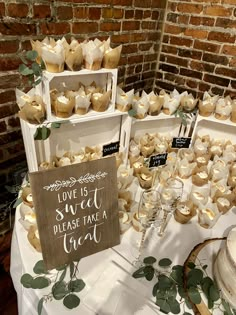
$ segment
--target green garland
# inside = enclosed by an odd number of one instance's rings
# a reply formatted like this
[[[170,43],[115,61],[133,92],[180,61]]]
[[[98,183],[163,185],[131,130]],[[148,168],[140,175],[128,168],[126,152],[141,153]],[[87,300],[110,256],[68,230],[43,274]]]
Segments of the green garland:
[[[184,266],[180,265],[175,265],[171,267],[172,261],[168,258],[164,258],[159,261],[156,268],[154,265],[157,261],[154,257],[150,256],[143,259],[143,262],[141,267],[133,273],[133,278],[144,278],[148,281],[152,281],[155,276],[158,279],[153,288],[152,294],[155,299],[155,304],[160,307],[160,311],[166,314],[172,313],[173,314],[180,314],[181,310],[181,303],[184,313],[181,315],[192,315],[185,309],[192,309],[194,304],[200,304],[202,300],[201,294],[204,294],[207,300],[208,305],[208,309],[212,310],[212,312],[216,309],[220,309],[224,315],[236,315],[236,310],[232,309],[226,301],[220,298],[220,293],[215,283],[208,275],[206,270],[208,266],[200,264],[200,260],[198,267],[194,262],[189,262],[187,266],[189,270],[185,279],[184,274]]]
[[[43,296],[39,301],[37,307],[38,315],[42,314],[43,303],[50,301],[54,299],[58,301],[62,299],[63,304],[66,308],[71,309],[78,307],[80,303],[80,298],[76,295],[85,288],[85,282],[81,279],[77,278],[78,270],[78,262],[72,262],[68,265],[64,265],[56,269],[58,271],[54,274],[51,274],[45,270],[43,260],[39,260],[35,265],[33,269],[35,275],[33,276],[27,273],[21,276],[21,283],[25,288],[38,289],[42,289],[50,287],[49,293]],[[68,272],[69,274],[69,279],[67,282],[65,279]]]

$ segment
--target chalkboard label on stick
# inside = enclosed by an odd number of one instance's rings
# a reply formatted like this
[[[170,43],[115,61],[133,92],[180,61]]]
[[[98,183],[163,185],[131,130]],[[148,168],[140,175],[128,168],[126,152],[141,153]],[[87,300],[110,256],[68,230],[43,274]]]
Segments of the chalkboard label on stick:
[[[174,137],[172,143],[172,148],[189,148],[191,140],[191,137]]]
[[[103,157],[114,153],[119,152],[120,142],[118,141],[116,142],[110,143],[106,145],[103,146]]]
[[[152,155],[150,158],[149,164],[149,168],[161,166],[161,165],[165,165],[166,164],[166,160],[167,160],[168,153],[161,153],[163,154]]]

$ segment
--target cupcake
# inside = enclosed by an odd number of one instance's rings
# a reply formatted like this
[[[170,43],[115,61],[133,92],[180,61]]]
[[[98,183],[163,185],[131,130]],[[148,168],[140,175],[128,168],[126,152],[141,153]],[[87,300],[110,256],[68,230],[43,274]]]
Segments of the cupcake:
[[[62,96],[57,97],[55,104],[55,115],[58,117],[63,118],[67,118],[71,116],[74,108],[74,101],[71,97],[70,99],[65,96],[61,95]]]
[[[144,167],[143,166],[140,170],[140,173],[137,173],[137,177],[140,185],[143,189],[148,189],[152,187],[153,174],[148,168]]]
[[[230,97],[228,95],[227,97],[218,99],[217,104],[216,102],[215,114],[215,118],[221,120],[225,120],[229,118],[231,114],[232,108],[232,101]]]
[[[234,101],[233,99],[231,106],[232,104],[232,109],[230,119],[232,122],[236,123],[236,98]]]
[[[122,234],[124,233],[130,228],[131,224],[131,215],[128,213],[124,211],[119,211],[119,217],[120,229],[120,233]]]
[[[176,221],[182,224],[185,224],[191,220],[196,214],[196,209],[192,201],[190,200],[187,200],[183,201],[178,201],[176,205],[176,209],[174,213],[174,217]]]
[[[207,184],[208,182],[208,170],[206,166],[201,166],[203,167],[197,167],[193,170],[192,179],[192,183],[197,186],[202,186]]]
[[[218,96],[213,96],[212,98],[208,92],[205,92],[203,96],[203,100],[199,100],[198,106],[199,112],[200,115],[206,117],[207,117],[214,113],[216,105],[216,102],[218,98]]]
[[[134,91],[134,89],[131,90],[125,93],[119,86],[117,86],[116,99],[116,107],[119,111],[124,112],[126,112],[130,110],[132,106]]]
[[[38,231],[37,226],[32,225],[29,229],[28,232],[27,236],[28,240],[32,246],[37,250],[35,251],[42,252],[39,236],[39,235]]]
[[[218,198],[217,198],[215,202],[216,202],[217,207],[220,213],[224,214],[230,210],[232,206],[231,201],[226,197],[220,197]]]
[[[219,218],[221,214],[218,209],[216,204],[209,201],[208,203],[204,205],[200,205],[198,208],[198,221],[201,227],[202,226],[204,228],[212,228],[215,224]]]
[[[111,94],[111,90],[110,90],[103,94],[101,93],[93,93],[91,99],[92,109],[97,112],[103,112],[107,110],[109,106]]]
[[[23,203],[27,205],[32,208],[34,206],[33,203],[33,198],[31,188],[27,186],[26,186],[22,188],[22,192],[21,196]]]
[[[205,205],[208,201],[208,197],[210,193],[210,188],[209,184],[202,186],[198,186],[192,185],[191,191],[190,194],[190,199],[196,206]]]

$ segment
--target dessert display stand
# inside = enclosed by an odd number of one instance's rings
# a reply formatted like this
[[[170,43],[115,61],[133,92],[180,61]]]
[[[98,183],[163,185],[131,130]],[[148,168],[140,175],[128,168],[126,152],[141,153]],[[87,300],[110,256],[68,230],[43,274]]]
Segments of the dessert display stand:
[[[60,157],[67,152],[77,152],[87,146],[91,147],[100,146],[120,141],[119,153],[123,153],[123,163],[127,164],[130,139],[149,133],[159,133],[177,137],[192,134],[192,145],[197,135],[209,135],[213,137],[230,140],[236,144],[235,125],[229,121],[218,121],[212,116],[206,118],[198,115],[194,127],[189,124],[185,135],[179,135],[181,119],[161,113],[157,116],[149,116],[140,120],[132,118],[126,113],[120,112],[115,109],[116,88],[117,80],[117,69],[111,70],[102,69],[97,71],[82,70],[74,73],[66,72],[55,74],[45,73],[42,84],[38,88],[46,105],[47,115],[46,121],[41,125],[51,129],[51,135],[45,140],[35,140],[34,136],[39,126],[21,120],[21,125],[29,172],[37,172],[41,163],[50,161],[56,156]],[[86,284],[85,289],[79,295],[81,302],[79,306],[72,310],[67,310],[62,303],[54,300],[43,304],[43,314],[77,314],[90,315],[94,314],[105,315],[129,315],[133,314],[142,315],[162,314],[156,305],[151,293],[155,280],[148,282],[132,278],[132,274],[135,270],[132,263],[135,259],[133,244],[140,242],[142,236],[131,227],[121,236],[121,243],[117,246],[84,258],[79,262],[79,274]],[[165,257],[170,258],[174,264],[183,264],[192,249],[199,243],[206,239],[225,237],[233,226],[236,212],[235,207],[220,217],[212,229],[205,229],[198,224],[196,217],[187,224],[178,224],[172,216],[163,237],[159,237],[157,231],[151,227],[147,236],[148,241],[143,254],[147,256],[153,256],[158,260]],[[48,294],[47,289],[37,290],[25,289],[19,281],[23,273],[32,274],[33,267],[37,261],[42,259],[42,255],[29,244],[26,231],[19,221],[21,204],[16,208],[16,217],[12,240],[11,259],[11,274],[18,298],[18,309],[20,315],[37,314],[37,304],[41,297]],[[108,109],[104,112],[95,112],[91,110],[86,114],[82,116],[74,114],[67,119],[56,118],[51,110],[50,95],[50,90],[65,86],[69,86],[72,90],[78,88],[79,84],[89,85],[93,81],[106,91],[112,90],[111,99]],[[211,264],[219,248],[209,247],[205,259],[207,264]],[[138,202],[141,189],[136,189],[134,199]],[[53,122],[62,122],[59,128],[52,128]],[[214,315],[222,314],[214,311]]]

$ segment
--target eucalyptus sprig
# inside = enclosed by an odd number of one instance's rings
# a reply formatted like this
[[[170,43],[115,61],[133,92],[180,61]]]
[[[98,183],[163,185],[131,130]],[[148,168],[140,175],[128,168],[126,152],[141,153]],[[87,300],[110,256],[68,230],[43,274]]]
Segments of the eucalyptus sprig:
[[[33,269],[35,275],[33,276],[27,273],[21,276],[21,283],[25,288],[38,289],[50,288],[49,294],[44,295],[38,302],[37,309],[38,315],[42,314],[43,304],[54,299],[60,301],[58,300],[62,300],[63,304],[66,308],[71,309],[78,307],[80,303],[80,299],[77,294],[84,289],[85,285],[84,280],[77,278],[78,270],[78,262],[72,262],[68,265],[64,265],[56,269],[57,270],[56,274],[50,274],[44,267],[43,260],[39,260],[35,265]],[[66,277],[67,273],[69,275],[69,279],[70,280],[66,281]]]
[[[220,297],[219,291],[215,283],[208,275],[206,271],[208,265],[202,265],[200,262],[198,266],[194,262],[189,262],[188,265],[189,270],[186,277],[184,277],[184,266],[178,265],[171,266],[173,262],[168,258],[164,258],[159,261],[156,268],[156,261],[155,257],[151,256],[144,258],[142,266],[132,274],[134,278],[144,278],[149,281],[153,280],[154,276],[158,279],[153,287],[152,294],[155,299],[155,304],[160,307],[160,311],[166,314],[170,313],[175,314],[180,314],[181,310],[181,303],[184,313],[181,315],[192,315],[185,309],[192,309],[192,305],[199,304],[202,302],[201,294],[204,294],[207,300],[208,305],[208,309],[213,309],[218,308],[222,310],[224,315],[232,315],[236,314],[236,311],[232,309],[228,303],[222,299]]]
[[[190,119],[191,119],[191,117],[190,113],[183,111],[183,109],[182,108],[178,108],[173,114],[175,117],[179,117],[181,120],[181,124],[184,124],[182,125],[187,126],[187,120]]]
[[[43,69],[44,71],[45,69],[45,65],[42,59],[41,58],[40,63],[37,62],[38,56],[39,58],[37,51],[33,50],[28,51],[24,52],[20,55],[20,57],[23,63],[19,65],[19,70],[20,74],[28,79],[28,82],[27,82],[30,87],[34,87],[39,84],[42,80]]]
[[[51,129],[56,129],[60,128],[61,124],[69,122],[66,120],[63,121],[59,121],[50,123],[48,123],[45,125],[44,125],[37,127],[36,131],[34,135],[34,139],[37,140],[45,140],[49,137],[51,133]],[[50,124],[50,128],[48,127]]]

